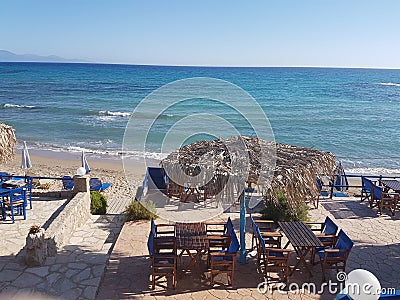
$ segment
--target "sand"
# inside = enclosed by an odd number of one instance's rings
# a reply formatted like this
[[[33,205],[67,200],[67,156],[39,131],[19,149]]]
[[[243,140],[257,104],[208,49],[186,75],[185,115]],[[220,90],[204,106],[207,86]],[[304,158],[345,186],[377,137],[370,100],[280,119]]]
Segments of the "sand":
[[[129,172],[129,183],[125,176],[124,167],[121,159],[114,157],[92,157],[89,153],[86,156],[91,169],[90,176],[99,178],[104,182],[108,182],[113,185],[104,192],[108,199],[124,199],[128,198],[133,199],[138,186],[141,186],[145,175],[146,169],[145,165],[134,161],[125,166]],[[30,155],[32,168],[28,170],[27,174],[34,176],[62,177],[66,175],[75,176],[77,168],[81,166],[80,157],[81,153],[74,153],[30,150]],[[16,153],[14,159],[0,166],[0,171],[9,173],[15,175],[24,175],[24,170],[21,169],[21,158],[19,153]],[[59,190],[63,187],[61,181],[56,180],[49,185],[49,190]]]

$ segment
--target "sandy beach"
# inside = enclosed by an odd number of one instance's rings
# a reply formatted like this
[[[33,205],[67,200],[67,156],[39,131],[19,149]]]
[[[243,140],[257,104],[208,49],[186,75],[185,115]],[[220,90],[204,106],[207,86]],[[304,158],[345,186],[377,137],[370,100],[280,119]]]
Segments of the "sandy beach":
[[[124,167],[121,159],[113,157],[105,158],[92,157],[90,155],[86,155],[91,169],[90,176],[99,178],[104,182],[108,182],[113,185],[104,192],[108,199],[112,199],[116,200],[129,198],[133,199],[134,195],[138,186],[141,186],[145,174],[146,168],[143,164],[132,161],[129,165],[129,183],[125,176]],[[67,175],[74,176],[78,167],[80,167],[80,153],[59,152],[30,150],[30,156],[32,164],[32,168],[28,170],[28,174],[32,176],[61,177]],[[1,171],[16,175],[24,175],[24,170],[21,169],[21,160],[20,153],[16,153],[13,159],[0,167]],[[56,180],[49,186],[49,190],[60,190],[62,187],[61,181]]]

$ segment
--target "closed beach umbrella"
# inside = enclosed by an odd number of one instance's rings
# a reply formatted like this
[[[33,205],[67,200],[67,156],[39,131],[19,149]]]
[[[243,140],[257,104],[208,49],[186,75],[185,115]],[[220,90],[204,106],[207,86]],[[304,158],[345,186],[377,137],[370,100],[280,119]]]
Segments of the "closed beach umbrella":
[[[90,173],[90,171],[91,171],[85,155],[84,151],[82,151],[81,161],[82,163],[82,167],[86,170],[86,174]]]
[[[22,155],[21,168],[25,170],[30,168],[32,167],[31,163],[28,149],[25,140],[24,142],[24,146],[22,151]]]

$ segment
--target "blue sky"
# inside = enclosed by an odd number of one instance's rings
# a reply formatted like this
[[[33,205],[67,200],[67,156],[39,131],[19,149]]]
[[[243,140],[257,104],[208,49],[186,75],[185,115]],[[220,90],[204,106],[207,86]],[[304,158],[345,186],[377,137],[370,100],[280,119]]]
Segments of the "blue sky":
[[[400,0],[341,0],[327,1],[323,0],[225,1],[221,0],[183,1],[124,0],[116,1],[39,0],[35,1],[0,0],[0,49],[8,50],[18,54],[57,55],[67,58],[77,58],[95,62],[114,63],[170,65],[225,65],[248,66],[320,66],[400,68]]]

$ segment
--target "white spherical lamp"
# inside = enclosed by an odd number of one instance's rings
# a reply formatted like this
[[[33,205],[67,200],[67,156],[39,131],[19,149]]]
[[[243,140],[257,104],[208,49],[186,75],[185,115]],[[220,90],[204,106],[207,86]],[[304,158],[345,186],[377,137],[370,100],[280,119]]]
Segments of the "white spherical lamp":
[[[83,167],[79,167],[77,170],[76,174],[80,176],[87,174],[86,173],[86,169]]]
[[[350,296],[355,300],[374,300],[379,299],[380,295],[378,291],[380,291],[381,287],[379,280],[376,278],[374,274],[366,270],[362,269],[357,269],[350,272],[345,282],[347,293]]]

